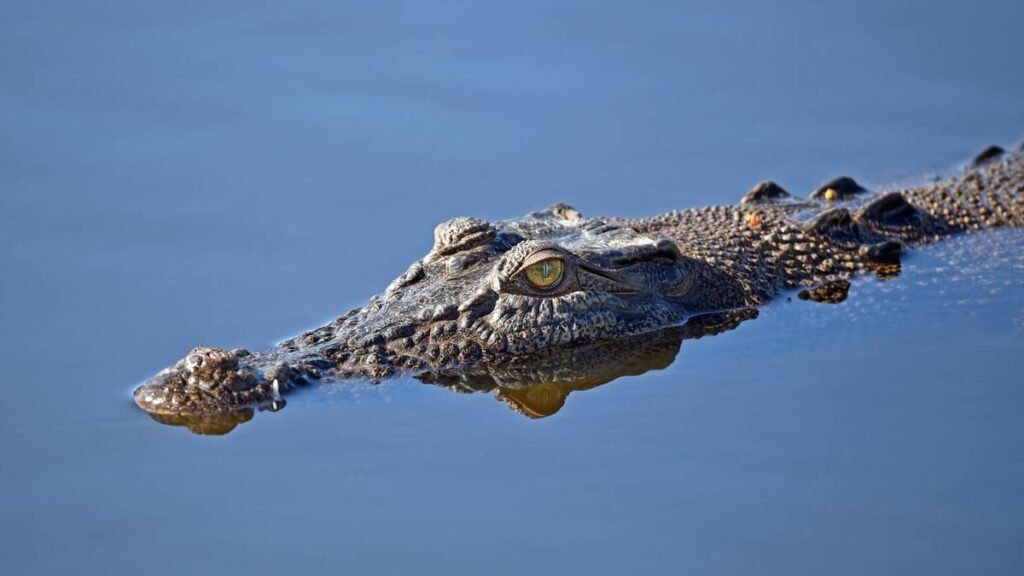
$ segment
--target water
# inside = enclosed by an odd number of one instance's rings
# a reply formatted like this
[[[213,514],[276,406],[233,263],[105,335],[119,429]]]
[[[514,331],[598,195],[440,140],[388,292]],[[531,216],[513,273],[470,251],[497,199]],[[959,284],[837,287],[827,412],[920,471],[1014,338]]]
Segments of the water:
[[[10,574],[260,573],[453,574],[501,573],[1018,574],[1024,567],[1023,420],[1024,241],[1016,231],[972,238],[914,254],[899,279],[856,283],[847,303],[836,306],[781,301],[730,333],[684,343],[673,365],[570,395],[558,415],[528,420],[486,394],[461,395],[402,379],[376,388],[352,384],[298,396],[279,414],[261,414],[226,436],[210,437],[155,423],[130,403],[131,388],[199,343],[261,349],[361,303],[429,249],[433,225],[454,215],[508,218],[563,200],[587,214],[640,215],[693,205],[731,202],[764,177],[801,193],[842,172],[876,184],[953,167],[986,145],[1024,136],[1023,12],[1019,2],[695,3],[451,3],[343,3],[55,2],[31,1],[0,5],[0,355],[8,407],[0,425],[0,553]]]

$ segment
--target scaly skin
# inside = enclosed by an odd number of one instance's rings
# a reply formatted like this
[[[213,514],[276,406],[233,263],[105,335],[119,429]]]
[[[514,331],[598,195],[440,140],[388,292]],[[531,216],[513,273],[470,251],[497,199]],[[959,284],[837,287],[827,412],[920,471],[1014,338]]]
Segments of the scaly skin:
[[[560,361],[587,373],[586,382],[605,381],[629,370],[608,366],[639,341],[663,338],[674,326],[694,325],[696,317],[763,304],[778,294],[804,287],[800,297],[835,303],[845,298],[849,277],[870,271],[883,276],[898,274],[899,256],[907,245],[922,245],[968,230],[1024,226],[1024,161],[1021,153],[994,153],[986,150],[962,174],[925,186],[872,195],[848,178],[833,180],[804,200],[795,200],[772,182],[761,183],[736,206],[693,209],[641,219],[585,218],[564,204],[519,219],[490,223],[475,218],[455,218],[436,227],[433,249],[363,307],[261,353],[203,347],[156,375],[133,393],[138,405],[166,422],[193,414],[213,428],[254,408],[282,405],[282,395],[301,385],[322,379],[384,378],[399,372],[419,375],[422,380],[475,389],[508,380],[515,373],[527,381],[546,378],[560,381],[552,370]],[[535,288],[525,277],[525,266],[551,256],[565,263],[561,280],[548,290]],[[668,338],[677,344],[684,337],[694,337],[709,332],[691,329]],[[549,368],[538,370],[532,380],[527,375],[531,363]]]

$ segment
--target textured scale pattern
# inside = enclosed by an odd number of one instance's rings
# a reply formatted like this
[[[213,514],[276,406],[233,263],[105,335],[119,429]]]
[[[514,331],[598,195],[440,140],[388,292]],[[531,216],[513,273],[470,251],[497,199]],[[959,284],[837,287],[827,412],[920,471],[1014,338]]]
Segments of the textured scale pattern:
[[[747,309],[787,291],[801,289],[799,297],[820,302],[844,302],[851,276],[871,272],[885,279],[898,273],[904,248],[932,243],[950,235],[981,229],[1024,226],[1024,152],[1007,153],[993,147],[977,157],[962,174],[921,186],[873,193],[848,177],[835,178],[813,192],[810,199],[799,199],[768,180],[759,184],[736,205],[689,209],[641,219],[587,218],[563,203],[521,218],[493,223],[470,217],[454,218],[436,227],[431,250],[364,306],[263,353],[200,347],[135,390],[136,403],[155,414],[212,413],[277,402],[291,389],[326,377],[379,379],[398,373],[444,373],[444,381],[466,381],[457,375],[470,373],[474,382],[532,372],[528,364],[566,349],[577,371],[602,364],[602,374],[616,373],[607,342],[632,343],[615,349],[641,349],[645,339],[705,317]],[[559,258],[562,273],[558,281],[542,288],[525,279],[523,270],[538,259]],[[692,328],[687,338],[701,335]]]

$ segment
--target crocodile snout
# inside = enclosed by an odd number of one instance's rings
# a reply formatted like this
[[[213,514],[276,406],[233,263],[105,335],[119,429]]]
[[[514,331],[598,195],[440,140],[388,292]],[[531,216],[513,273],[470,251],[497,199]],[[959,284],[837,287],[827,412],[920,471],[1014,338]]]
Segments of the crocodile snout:
[[[263,381],[257,370],[244,361],[252,355],[244,349],[226,350],[210,347],[197,347],[176,363],[165,369],[136,389],[133,394],[136,404],[147,412],[164,414],[199,413],[212,413],[247,405],[255,405],[275,398],[273,387]]]

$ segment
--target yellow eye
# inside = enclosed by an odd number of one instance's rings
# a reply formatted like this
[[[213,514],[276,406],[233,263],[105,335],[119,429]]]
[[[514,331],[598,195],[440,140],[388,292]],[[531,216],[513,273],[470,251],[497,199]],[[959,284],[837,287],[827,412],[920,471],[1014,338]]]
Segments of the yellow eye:
[[[561,280],[563,273],[563,261],[559,258],[549,258],[533,264],[532,264],[525,269],[525,275],[530,284],[536,288],[541,289],[545,289],[550,288],[555,285]]]

